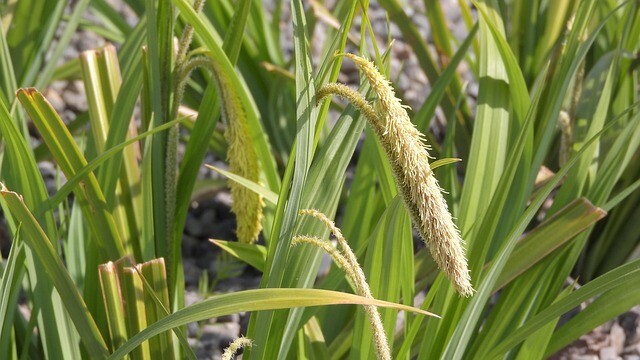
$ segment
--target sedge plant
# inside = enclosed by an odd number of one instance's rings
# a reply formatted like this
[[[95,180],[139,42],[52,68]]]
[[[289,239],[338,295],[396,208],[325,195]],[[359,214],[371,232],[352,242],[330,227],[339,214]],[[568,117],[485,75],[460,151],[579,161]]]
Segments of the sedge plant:
[[[640,11],[638,2],[601,0],[535,1],[458,0],[461,30],[456,32],[438,0],[424,0],[424,14],[431,32],[428,44],[418,23],[399,0],[324,3],[277,0],[269,10],[261,1],[123,0],[137,21],[128,24],[110,2],[19,0],[0,2],[0,200],[11,243],[0,269],[0,353],[8,359],[193,358],[184,325],[236,312],[251,312],[248,330],[221,355],[229,359],[242,346],[244,359],[324,358],[465,359],[542,359],[553,355],[584,334],[640,303],[640,240],[636,230],[640,177],[636,163],[640,145],[639,75]],[[186,307],[181,241],[190,205],[195,195],[228,188],[226,183],[207,181],[198,177],[207,153],[227,163],[227,169],[212,168],[228,179],[237,225],[234,238],[212,240],[219,248],[262,273],[260,288],[212,296]],[[391,66],[398,48],[370,22],[370,11],[384,8],[416,65],[430,85],[424,99],[406,98]],[[63,121],[45,95],[54,81],[82,81],[88,108]],[[84,53],[77,59],[63,56],[78,29],[96,33],[112,44]],[[343,61],[355,62],[361,82],[345,84],[338,80]],[[44,160],[53,164],[60,182],[46,184],[38,167]],[[559,318],[583,303],[583,311],[564,323]],[[325,253],[334,261],[322,264]]]

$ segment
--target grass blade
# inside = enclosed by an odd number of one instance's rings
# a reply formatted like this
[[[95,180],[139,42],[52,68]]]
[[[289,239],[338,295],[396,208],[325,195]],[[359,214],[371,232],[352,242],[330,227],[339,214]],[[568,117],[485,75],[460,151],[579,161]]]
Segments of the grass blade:
[[[264,246],[255,244],[246,244],[214,239],[210,239],[211,242],[233,256],[263,272],[265,266],[267,254],[267,250]]]
[[[18,227],[17,235],[13,237],[13,243],[8,257],[6,261],[2,266],[2,277],[0,283],[0,349],[10,349],[12,337],[12,329],[16,312],[19,292],[21,284],[21,280],[25,272],[25,267],[19,267],[18,264],[23,264],[25,260],[24,244],[19,237],[20,232]],[[8,355],[8,350],[4,352]]]
[[[556,302],[542,311],[520,328],[511,334],[490,352],[486,358],[493,359],[505,353],[514,346],[525,339],[531,334],[549,322],[589,299],[613,289],[625,288],[628,290],[629,286],[640,281],[640,260],[636,260],[612,271],[590,282],[563,299]],[[637,292],[633,292],[634,296],[638,296]],[[636,304],[638,300],[636,297]]]
[[[113,261],[99,266],[98,268],[103,301],[107,315],[112,349],[114,350],[120,347],[128,338],[125,318],[126,319],[120,287],[117,268]]]
[[[87,163],[64,124],[44,97],[34,88],[19,90],[18,97],[39,130],[44,140],[47,144],[67,178],[71,178],[84,167]],[[123,243],[116,229],[113,218],[105,204],[105,200],[96,178],[92,173],[82,187],[76,191],[77,196],[85,203],[84,209],[87,221],[93,229],[93,233],[101,235],[95,237],[97,242],[110,258],[117,259],[125,254]]]
[[[270,203],[276,205],[278,201],[278,194],[252,181],[240,176],[235,174],[213,166],[207,164],[205,166],[215,171],[231,180],[235,181],[262,196]]]
[[[635,286],[623,286],[622,284],[603,293],[585,309],[581,310],[577,315],[553,333],[553,336],[548,344],[546,351],[545,356],[550,356],[554,353],[569,345],[571,342],[609,320],[618,316],[636,305],[640,302],[640,289]],[[629,280],[626,284],[632,285],[634,280]],[[636,281],[640,280],[640,275],[636,275]]]
[[[526,235],[519,243],[506,264],[495,286],[495,290],[500,289],[550,253],[561,247],[567,242],[573,239],[576,235],[589,228],[596,222],[606,216],[606,212],[599,208],[594,206],[586,198],[579,198],[566,206]]]
[[[51,243],[36,220],[26,207],[20,195],[7,189],[4,185],[0,183],[1,187],[0,193],[15,219],[22,223],[22,229],[26,243],[34,252],[35,256],[45,269],[58,292],[66,309],[74,323],[82,340],[91,356],[97,358],[104,358],[109,353],[97,327],[60,258],[56,253]]]
[[[365,298],[356,295],[327,290],[307,289],[255,289],[214,296],[203,301],[180,310],[151,325],[140,333],[136,335],[111,355],[108,359],[119,359],[134,349],[143,341],[163,332],[188,323],[239,312],[281,309],[288,309],[294,307],[303,307],[347,304],[370,305],[393,308],[399,310],[409,311],[429,316],[435,316],[426,311],[412,307],[379,300]]]

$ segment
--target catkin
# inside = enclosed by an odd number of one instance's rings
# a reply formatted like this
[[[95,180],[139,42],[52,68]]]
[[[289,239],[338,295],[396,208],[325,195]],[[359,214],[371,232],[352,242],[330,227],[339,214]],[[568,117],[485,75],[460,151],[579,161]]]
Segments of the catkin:
[[[252,181],[258,183],[260,175],[260,167],[249,129],[246,112],[238,95],[233,91],[228,78],[219,64],[204,56],[198,56],[185,61],[180,70],[179,77],[181,84],[185,83],[191,72],[196,68],[205,68],[213,74],[220,99],[222,119],[226,123],[225,138],[228,143],[227,160],[229,164],[229,170],[233,173]],[[256,241],[262,228],[262,210],[264,206],[264,200],[260,195],[240,184],[230,180],[229,184],[233,200],[231,211],[236,215],[237,227],[236,234],[239,241],[243,243],[252,243]],[[183,86],[178,88],[177,96],[182,96]]]
[[[229,80],[217,63],[212,61],[212,66],[221,100],[221,113],[226,125],[225,137],[228,143],[227,159],[229,163],[229,168],[231,172],[257,183],[259,182],[260,170],[256,152],[250,135],[246,112],[238,95],[232,91]],[[262,228],[262,211],[264,204],[262,197],[239,183],[230,180],[230,187],[233,200],[231,211],[235,213],[237,221],[237,236],[239,241],[245,243],[252,243],[256,241]]]
[[[428,147],[424,144],[422,135],[411,122],[407,113],[387,79],[382,76],[371,61],[352,54],[341,54],[354,61],[366,77],[378,99],[375,106],[377,116],[372,119],[365,115],[372,124],[386,154],[390,161],[397,185],[416,228],[427,244],[434,259],[440,268],[452,282],[459,294],[469,297],[474,293],[463,246],[463,241],[449,211],[440,187],[430,168],[429,161]]]

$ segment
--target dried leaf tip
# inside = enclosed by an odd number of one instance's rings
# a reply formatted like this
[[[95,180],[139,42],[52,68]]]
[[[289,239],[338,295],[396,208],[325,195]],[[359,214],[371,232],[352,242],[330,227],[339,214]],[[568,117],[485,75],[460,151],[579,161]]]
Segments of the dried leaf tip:
[[[471,296],[474,292],[471,281],[461,237],[449,211],[440,187],[430,168],[428,147],[423,141],[423,136],[411,122],[405,108],[397,97],[390,83],[377,69],[371,61],[350,53],[336,53],[336,56],[344,56],[354,61],[366,77],[378,99],[375,106],[378,124],[372,124],[390,161],[397,185],[416,228],[427,244],[434,259],[440,268],[452,282],[459,293],[464,296]]]

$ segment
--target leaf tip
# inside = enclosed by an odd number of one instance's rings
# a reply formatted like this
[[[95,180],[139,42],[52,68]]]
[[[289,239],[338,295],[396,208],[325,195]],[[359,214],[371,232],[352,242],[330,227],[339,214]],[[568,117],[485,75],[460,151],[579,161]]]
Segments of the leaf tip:
[[[16,96],[18,97],[22,96],[25,97],[31,97],[36,93],[38,92],[36,88],[32,87],[29,87],[25,88],[19,88],[16,92]]]

